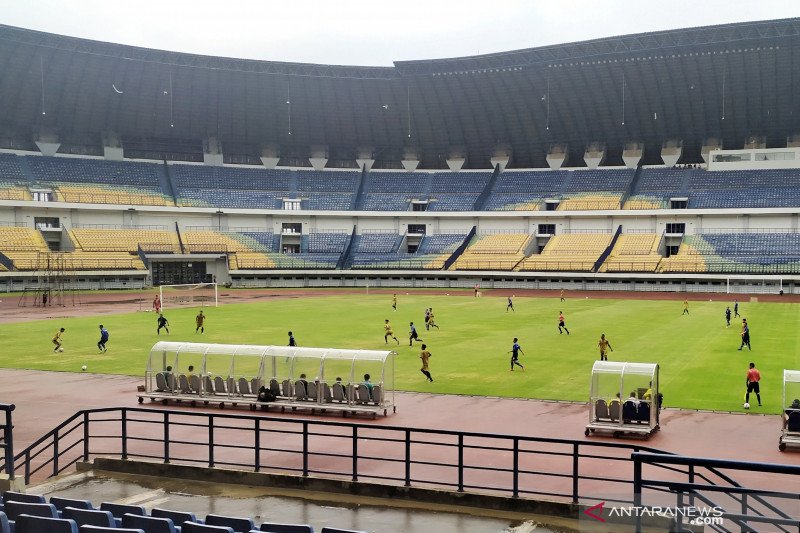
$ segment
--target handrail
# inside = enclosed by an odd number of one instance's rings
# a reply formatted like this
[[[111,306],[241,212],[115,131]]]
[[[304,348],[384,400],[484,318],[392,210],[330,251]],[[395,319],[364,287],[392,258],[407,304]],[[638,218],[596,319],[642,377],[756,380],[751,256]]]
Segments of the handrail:
[[[4,460],[3,465],[4,469],[10,480],[15,479],[13,432],[13,423],[11,414],[15,409],[15,404],[0,404],[0,410],[5,413],[4,417],[5,419],[4,424],[0,425],[0,429],[3,429],[2,439],[0,439],[0,447],[3,451],[3,456]]]
[[[588,463],[600,460],[631,464],[629,452],[667,453],[656,449],[632,444],[577,441],[568,439],[376,425],[361,423],[145,408],[111,407],[79,411],[16,455],[15,469],[23,469],[26,483],[42,471],[49,477],[57,475],[79,461],[97,457],[136,458],[260,471],[271,470],[295,472],[305,476],[316,475],[353,480],[365,479],[405,485],[433,486],[440,489],[504,494],[512,497],[533,496],[555,497],[575,503],[600,499],[580,490],[582,481],[603,481],[612,486],[633,486],[631,477],[599,477],[586,473]],[[560,488],[547,491],[531,480],[544,477],[553,480]],[[421,472],[432,468],[445,469],[443,477],[429,479]],[[535,457],[547,457],[547,467],[539,471],[531,469]],[[379,460],[387,467],[378,472],[365,466]],[[369,446],[380,442],[382,452],[380,458]],[[490,462],[479,457],[487,451],[496,452]],[[252,438],[238,439],[241,430],[258,436]],[[158,429],[150,432],[142,431],[142,423]],[[192,456],[185,455],[188,447],[199,451]],[[155,453],[153,442],[164,442]],[[440,455],[432,455],[430,449],[438,450]],[[497,465],[497,456],[506,458]],[[348,459],[337,464],[336,458]]]

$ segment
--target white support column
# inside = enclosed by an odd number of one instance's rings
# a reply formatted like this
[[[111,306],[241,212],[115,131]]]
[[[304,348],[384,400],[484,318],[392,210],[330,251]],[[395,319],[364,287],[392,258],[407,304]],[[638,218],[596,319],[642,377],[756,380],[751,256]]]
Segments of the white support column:
[[[490,160],[493,168],[499,165],[500,171],[504,170],[510,161],[511,151],[510,147],[506,146],[500,146],[496,147]]]
[[[550,168],[554,170],[560,169],[566,159],[568,149],[567,145],[561,145],[557,144],[552,146],[546,157],[546,160]]]
[[[662,142],[661,157],[666,167],[672,167],[676,165],[682,154],[682,141],[677,139],[668,140],[663,143]]]
[[[358,157],[357,155],[356,161],[359,168],[364,168],[368,171],[371,169],[375,162],[374,155],[374,149],[371,147],[362,147],[357,150]]]
[[[216,137],[210,137],[204,141],[204,151],[203,156],[205,165],[214,166],[222,166],[223,162],[223,154],[221,145]]]
[[[280,159],[280,151],[278,146],[269,144],[270,145],[262,145],[260,159],[262,163],[266,168],[271,169],[275,169]]]
[[[627,168],[636,168],[641,160],[643,153],[643,144],[636,142],[632,142],[626,144],[623,150],[623,160]]]
[[[311,157],[309,157],[309,161],[312,167],[316,170],[323,170],[328,161],[328,154],[327,147],[323,146],[313,146],[311,149]]]
[[[118,135],[115,132],[110,131],[103,133],[103,141],[104,157],[106,160],[117,161],[122,161],[124,158],[124,152]]]
[[[404,151],[403,158],[401,162],[406,171],[413,172],[417,168],[420,162],[416,149],[412,148],[406,148]]]
[[[60,147],[60,143],[56,134],[52,133],[40,133],[35,140],[35,143],[43,155],[48,156],[54,156]]]
[[[605,155],[605,150],[606,148],[604,144],[599,142],[593,142],[588,145],[584,154],[584,160],[589,168],[597,168],[601,163]]]
[[[446,160],[448,167],[451,171],[456,172],[462,169],[465,163],[466,159],[466,149],[462,147],[452,147],[449,151]]]
[[[766,148],[766,137],[758,136],[750,136],[745,139],[744,145],[744,149],[750,150],[755,149],[762,149]]]

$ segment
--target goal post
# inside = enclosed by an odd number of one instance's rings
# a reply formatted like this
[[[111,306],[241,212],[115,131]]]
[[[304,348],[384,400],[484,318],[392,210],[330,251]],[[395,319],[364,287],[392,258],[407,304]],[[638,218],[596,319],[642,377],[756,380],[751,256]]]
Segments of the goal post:
[[[161,302],[161,307],[164,311],[169,308],[182,307],[217,307],[219,303],[217,283],[199,283],[197,284],[186,284],[164,285],[159,285],[159,295]]]

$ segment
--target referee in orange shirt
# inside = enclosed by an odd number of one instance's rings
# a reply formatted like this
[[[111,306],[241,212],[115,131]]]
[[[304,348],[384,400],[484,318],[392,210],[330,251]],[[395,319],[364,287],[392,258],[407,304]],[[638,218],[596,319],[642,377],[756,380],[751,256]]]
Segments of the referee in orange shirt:
[[[747,393],[746,394],[745,402],[749,404],[749,397],[751,392],[755,392],[758,400],[758,405],[761,406],[760,389],[759,383],[761,378],[760,373],[753,362],[749,362],[749,368],[746,374]]]

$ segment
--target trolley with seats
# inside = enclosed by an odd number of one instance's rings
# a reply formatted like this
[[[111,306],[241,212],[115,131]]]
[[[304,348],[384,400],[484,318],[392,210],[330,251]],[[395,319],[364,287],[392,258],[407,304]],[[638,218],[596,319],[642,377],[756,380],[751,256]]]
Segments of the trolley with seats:
[[[784,452],[787,448],[796,449],[800,449],[800,371],[796,370],[785,370],[783,374],[783,389],[782,400],[783,412],[782,417],[783,425],[781,435],[779,439],[779,450]]]
[[[169,342],[155,343],[150,352],[146,368],[144,391],[137,396],[140,404],[148,397],[151,401],[186,403],[191,405],[246,406],[253,410],[275,408],[296,410],[303,409],[313,412],[334,412],[372,415],[394,413],[396,409],[394,394],[394,368],[396,352],[370,350]]]
[[[609,433],[615,437],[630,436],[648,438],[659,429],[660,396],[659,391],[659,364],[598,361],[593,364],[590,394],[590,418],[585,430],[586,437],[596,432]]]

